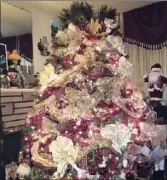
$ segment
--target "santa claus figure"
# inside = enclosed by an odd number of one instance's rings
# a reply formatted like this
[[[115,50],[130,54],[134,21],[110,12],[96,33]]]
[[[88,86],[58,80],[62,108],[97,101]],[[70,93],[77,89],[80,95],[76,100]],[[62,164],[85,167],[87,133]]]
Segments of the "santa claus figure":
[[[164,88],[165,84],[167,84],[167,78],[163,75],[161,67],[161,65],[157,63],[158,64],[156,64],[151,67],[151,71],[149,75],[144,76],[144,79],[146,83],[147,81],[149,85],[148,90],[150,98],[150,101],[153,102],[161,102],[162,100]]]
[[[154,111],[156,111],[158,116],[162,116],[165,120],[167,110],[166,107],[162,106],[161,102],[163,97],[163,93],[165,86],[167,83],[167,78],[163,75],[161,67],[161,65],[157,63],[158,64],[154,64],[151,68],[151,71],[149,75],[145,75],[144,77],[144,81],[147,82],[148,82],[148,90],[150,98],[150,105],[152,105],[154,109]],[[160,171],[164,172],[165,166],[165,160],[163,157],[160,162],[155,164],[155,171]],[[165,137],[167,133],[167,128],[166,124],[164,125],[157,125],[164,133]],[[163,151],[165,156],[166,153],[166,151],[164,148],[164,152],[162,149],[162,153]]]

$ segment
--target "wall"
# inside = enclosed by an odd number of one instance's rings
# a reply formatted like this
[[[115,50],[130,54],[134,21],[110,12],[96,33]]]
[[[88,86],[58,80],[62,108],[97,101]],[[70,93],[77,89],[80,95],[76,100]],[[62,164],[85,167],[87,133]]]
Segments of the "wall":
[[[37,45],[40,40],[43,36],[47,36],[47,38],[48,42],[52,42],[51,41],[51,32],[50,28],[51,24],[51,19],[54,19],[53,15],[52,17],[48,14],[41,10],[35,7],[34,7],[30,4],[22,2],[21,1],[17,2],[18,1],[12,2],[10,0],[10,4],[17,7],[29,12],[32,14],[32,25],[33,43],[33,57],[34,69],[34,73],[41,71],[43,68],[43,66],[47,58],[48,57],[42,56],[41,57],[40,52],[38,49]],[[50,47],[51,45],[51,43],[50,43]]]
[[[47,58],[48,57],[42,56],[40,55],[40,51],[38,49],[37,45],[41,37],[42,38],[43,36],[47,36],[47,39],[51,47],[51,33],[50,29],[51,23],[51,17],[50,17],[46,14],[42,12],[38,11],[33,11],[32,14],[32,24],[33,42],[33,49],[34,69],[35,73],[41,71],[43,68],[43,66]]]

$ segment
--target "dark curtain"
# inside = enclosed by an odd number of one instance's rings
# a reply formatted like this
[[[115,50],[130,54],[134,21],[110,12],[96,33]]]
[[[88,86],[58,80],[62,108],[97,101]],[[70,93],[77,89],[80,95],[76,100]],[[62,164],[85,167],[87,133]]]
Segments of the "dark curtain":
[[[9,37],[2,38],[0,42],[6,44],[7,48],[7,50],[11,52],[11,54],[14,49],[15,49],[19,50],[20,55],[23,55],[27,57],[32,60],[33,58],[33,49],[32,34],[26,34],[24,35]],[[19,46],[19,49],[18,48]]]
[[[150,49],[159,49],[163,47],[163,46],[167,46],[167,2],[163,1],[165,2],[161,2],[149,5],[145,7],[126,12],[123,14],[124,22],[124,37],[125,42],[126,42],[134,44]]]
[[[22,134],[19,130],[18,132],[15,132],[4,135],[4,161],[5,165],[12,163],[12,161],[15,162],[17,162],[19,153],[21,149],[22,145],[21,138],[22,140],[21,136],[22,138]],[[11,151],[12,149],[12,153]]]
[[[11,54],[13,50],[16,49],[17,45],[16,46],[17,40],[16,36],[12,36],[14,37],[6,37],[1,39],[0,41],[1,43],[6,44],[7,48],[7,50],[11,52]]]
[[[32,53],[33,51],[32,47],[33,48],[32,38],[32,34],[26,34],[24,35],[19,36],[20,50],[20,54],[22,54],[26,56],[31,59],[32,59],[33,55]]]

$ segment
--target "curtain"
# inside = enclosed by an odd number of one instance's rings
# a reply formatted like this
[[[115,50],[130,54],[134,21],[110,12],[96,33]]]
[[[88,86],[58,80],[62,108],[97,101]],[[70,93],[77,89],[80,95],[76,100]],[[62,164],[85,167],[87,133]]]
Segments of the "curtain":
[[[124,23],[124,31],[125,41],[129,43],[137,45],[143,47],[147,49],[155,50],[156,49],[160,49],[165,46],[167,46],[167,2],[163,1],[163,2],[154,3],[154,4],[123,13]]]
[[[32,38],[32,34],[26,34],[24,35],[20,35],[19,38],[19,42],[20,54],[22,54],[26,56],[30,59],[32,60],[33,56],[32,51],[33,53],[33,47]]]
[[[163,47],[162,49],[156,50],[149,50],[133,44],[125,43],[126,51],[128,53],[129,57],[129,61],[133,63],[134,69],[134,75],[141,79],[142,79],[145,74],[149,74],[151,69],[151,66],[155,64],[156,63],[160,63],[162,67],[162,70],[165,76],[167,77],[167,47]],[[166,87],[164,92],[164,96],[163,99],[167,101],[167,87]],[[147,96],[147,84],[145,84],[143,88]]]
[[[13,50],[16,49],[17,44],[17,40],[16,36],[12,36],[14,37],[6,37],[1,39],[0,42],[1,43],[8,45],[7,46],[7,50],[11,52],[11,54]]]
[[[27,57],[32,60],[33,58],[33,49],[32,34],[27,34],[23,35],[10,37],[6,37],[2,38],[0,42],[7,45],[7,50],[11,52],[11,54],[13,50],[16,49],[19,51],[20,55],[23,55]]]

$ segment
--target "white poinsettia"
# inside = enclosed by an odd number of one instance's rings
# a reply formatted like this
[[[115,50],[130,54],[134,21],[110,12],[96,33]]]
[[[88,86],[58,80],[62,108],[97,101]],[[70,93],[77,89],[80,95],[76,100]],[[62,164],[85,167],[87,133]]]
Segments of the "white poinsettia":
[[[131,128],[129,128],[123,124],[108,124],[110,125],[106,125],[106,126],[101,128],[101,136],[106,139],[108,139],[112,141],[112,145],[113,147],[117,152],[121,153],[121,149],[124,147],[126,147],[128,142],[130,141],[132,133],[130,129]]]
[[[43,71],[41,71],[39,76],[40,84],[44,86],[46,86],[53,80],[59,77],[57,76],[59,75],[55,74],[55,69],[52,64],[49,64],[45,66],[44,67]]]
[[[119,60],[118,68],[117,71],[120,75],[124,77],[128,76],[132,76],[133,72],[133,64],[131,62],[127,61],[125,57],[123,55]]]
[[[120,36],[116,36],[111,35],[107,36],[107,40],[111,45],[113,49],[118,49],[118,50],[122,55],[126,55],[124,51],[125,50],[125,46],[124,46],[122,38]]]
[[[79,169],[75,163],[76,159],[78,158],[79,148],[74,146],[72,140],[66,137],[62,136],[58,136],[57,139],[52,141],[49,147],[49,150],[52,154],[53,159],[55,163],[56,168],[57,166],[57,171],[54,173],[53,178],[56,179],[60,176],[62,178],[66,170],[68,164],[69,164],[74,167],[73,168],[77,170],[78,174],[79,175],[83,173],[83,170]]]
[[[68,30],[75,32],[79,30],[78,29],[73,23],[70,23],[68,26]]]
[[[107,28],[106,27],[106,32],[109,33],[113,30],[111,29],[116,29],[118,25],[117,26],[117,22],[116,24],[113,19],[111,19],[105,18],[104,23],[105,24]]]
[[[58,31],[56,35],[57,43],[62,44],[66,46],[68,42],[67,39],[67,33],[64,31]]]

